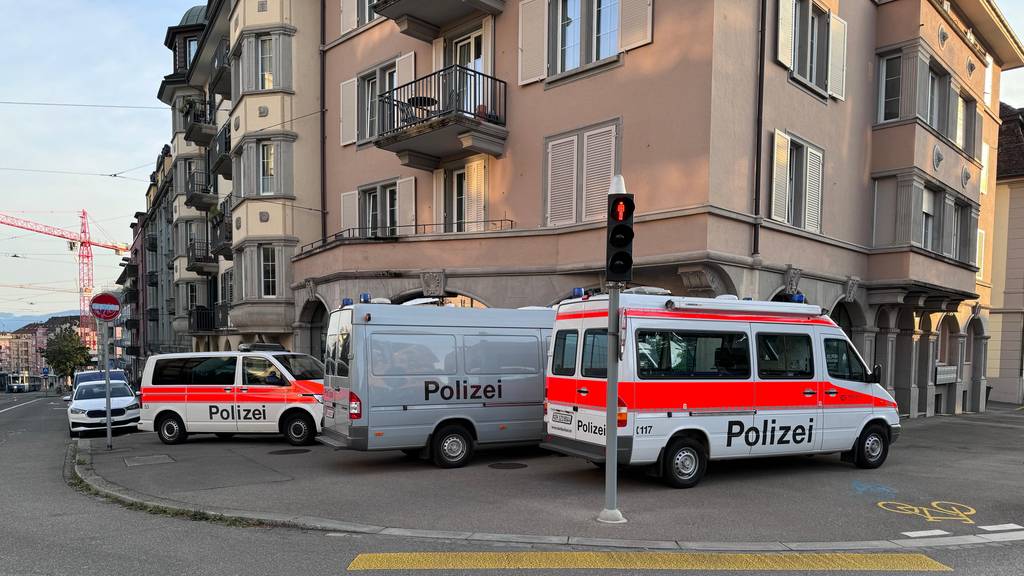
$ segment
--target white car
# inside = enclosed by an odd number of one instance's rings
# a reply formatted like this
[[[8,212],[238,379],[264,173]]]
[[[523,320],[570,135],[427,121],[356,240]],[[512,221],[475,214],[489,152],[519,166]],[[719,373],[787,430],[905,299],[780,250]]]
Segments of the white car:
[[[106,430],[106,407],[105,382],[90,382],[78,385],[73,397],[65,395],[64,400],[71,402],[67,410],[69,422],[69,436],[75,437],[82,432]],[[140,402],[125,381],[111,381],[111,412],[112,428],[136,430],[140,419]]]

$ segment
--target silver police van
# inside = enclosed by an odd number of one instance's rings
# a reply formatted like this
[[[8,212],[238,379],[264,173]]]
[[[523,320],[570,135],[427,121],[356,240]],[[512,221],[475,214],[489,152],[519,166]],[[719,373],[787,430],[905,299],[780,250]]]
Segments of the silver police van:
[[[337,309],[330,315],[325,353],[324,419],[319,442],[340,449],[369,450],[401,450],[410,455],[429,456],[437,466],[448,468],[465,466],[476,447],[538,444],[542,437],[545,357],[556,312],[549,309],[484,309],[378,304],[358,304]]]

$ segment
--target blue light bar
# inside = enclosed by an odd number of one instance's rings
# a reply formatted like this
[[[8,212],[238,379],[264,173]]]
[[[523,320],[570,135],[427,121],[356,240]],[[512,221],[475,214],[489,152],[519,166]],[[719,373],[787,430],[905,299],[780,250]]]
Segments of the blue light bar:
[[[572,289],[572,298],[582,298],[584,295],[584,289],[580,287],[577,287]]]
[[[803,303],[807,302],[805,296],[801,293],[796,293],[798,294],[793,294],[791,297],[791,301],[795,303]]]
[[[353,304],[353,300],[347,297],[342,299],[342,307],[354,305]]]
[[[360,293],[359,298],[359,302],[362,303],[370,303],[371,299],[371,297],[370,293],[366,292],[362,293]]]

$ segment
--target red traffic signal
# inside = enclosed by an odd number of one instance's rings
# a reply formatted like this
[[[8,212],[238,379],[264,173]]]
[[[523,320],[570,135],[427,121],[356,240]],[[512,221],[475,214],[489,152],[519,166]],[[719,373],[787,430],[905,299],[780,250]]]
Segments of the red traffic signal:
[[[610,194],[608,198],[608,212],[606,256],[606,268],[605,273],[607,282],[628,282],[632,280],[632,242],[634,238],[633,219],[635,208],[634,200],[632,194]]]
[[[617,195],[617,197],[610,201],[609,220],[617,222],[624,222],[632,219],[635,206],[631,195]]]

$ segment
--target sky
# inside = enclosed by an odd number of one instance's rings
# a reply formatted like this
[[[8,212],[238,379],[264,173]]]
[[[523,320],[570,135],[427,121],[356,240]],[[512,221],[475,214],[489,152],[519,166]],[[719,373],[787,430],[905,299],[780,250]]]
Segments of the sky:
[[[145,208],[146,183],[162,146],[170,140],[170,110],[26,106],[0,103],[0,123],[6,135],[0,141],[0,213],[78,231],[80,209],[88,211],[92,236],[96,240],[130,243],[132,214]],[[184,11],[202,0],[0,0],[0,11],[8,25],[0,39],[0,101],[73,103],[161,107],[155,96],[162,76],[171,71],[171,52],[162,45],[167,26],[177,24]],[[78,309],[77,263],[66,242],[0,225],[0,313],[35,314]],[[112,286],[120,271],[118,255],[108,249],[94,249],[96,290]],[[1018,70],[1003,75],[1002,101],[1024,107],[1024,71]],[[1024,0],[998,0],[999,5],[1016,31],[1024,32]],[[121,178],[18,172],[2,168],[69,171],[96,174],[123,173]],[[11,285],[30,285],[47,290],[29,290]]]

